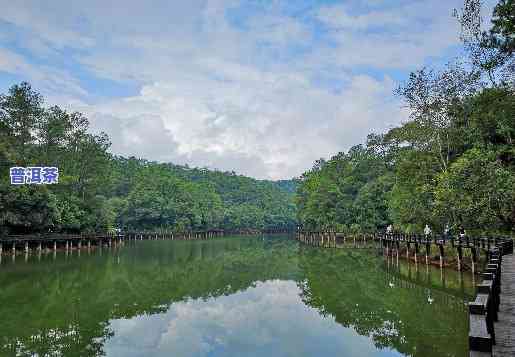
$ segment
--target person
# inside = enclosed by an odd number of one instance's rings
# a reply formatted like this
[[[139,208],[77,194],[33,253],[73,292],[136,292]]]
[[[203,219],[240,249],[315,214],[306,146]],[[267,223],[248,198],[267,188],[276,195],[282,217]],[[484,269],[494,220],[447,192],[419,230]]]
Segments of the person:
[[[463,225],[460,224],[458,229],[459,235],[460,239],[461,238],[465,237],[466,233],[465,229],[464,229]]]
[[[444,228],[443,236],[444,234],[444,240],[448,240],[450,237],[450,228],[448,223],[447,223]]]
[[[393,228],[392,224],[389,224],[386,229],[386,233],[388,234],[392,234],[393,232]]]
[[[427,225],[429,224],[426,224],[424,230],[424,232],[425,236],[429,236],[431,234],[431,230],[429,226]]]

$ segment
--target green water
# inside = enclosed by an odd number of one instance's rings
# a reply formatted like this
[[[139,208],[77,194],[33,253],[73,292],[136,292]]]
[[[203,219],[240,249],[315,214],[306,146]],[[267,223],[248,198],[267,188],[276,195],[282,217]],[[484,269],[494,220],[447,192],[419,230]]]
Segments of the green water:
[[[385,260],[374,251],[321,249],[302,246],[287,236],[229,237],[208,241],[132,241],[119,248],[77,252],[29,256],[3,257],[0,266],[0,356],[246,356],[467,356],[467,312],[465,302],[473,293],[470,277],[448,271],[443,274],[438,270]]]

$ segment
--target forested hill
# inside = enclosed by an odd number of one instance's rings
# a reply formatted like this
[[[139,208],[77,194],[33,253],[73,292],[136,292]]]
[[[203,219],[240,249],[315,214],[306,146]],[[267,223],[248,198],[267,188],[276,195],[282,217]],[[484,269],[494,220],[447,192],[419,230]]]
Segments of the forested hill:
[[[0,232],[22,233],[41,232],[86,232],[112,230],[116,228],[153,230],[164,229],[180,231],[209,229],[250,230],[290,229],[295,227],[296,213],[293,197],[296,183],[288,181],[277,182],[253,179],[230,172],[223,172],[147,161],[142,159],[118,157],[109,153],[110,142],[106,134],[91,134],[87,118],[79,113],[69,113],[56,106],[50,108],[44,107],[43,98],[27,83],[22,83],[11,87],[7,94],[0,95]],[[59,185],[25,185],[15,186],[10,184],[9,168],[16,166],[55,166],[59,168]]]
[[[225,172],[170,164],[163,164],[130,158],[117,157],[113,159],[115,168],[113,172],[115,176],[113,181],[115,186],[113,192],[123,206],[119,221],[121,226],[148,228],[165,226],[174,221],[174,227],[179,230],[209,228],[222,228],[228,230],[257,230],[290,229],[295,227],[296,212],[292,192],[284,189],[279,183],[273,181],[259,180],[229,172]],[[161,202],[161,212],[154,212],[155,202]]]
[[[321,159],[301,177],[297,197],[299,221],[305,228],[362,231],[374,231],[392,223],[395,229],[410,232],[421,232],[426,223],[440,233],[447,223],[454,230],[461,224],[468,232],[515,233],[515,32],[515,1],[500,1],[494,10],[491,29],[478,33],[481,19],[477,0],[465,0],[464,12],[457,17],[462,26],[462,36],[466,55],[441,70],[423,69],[412,73],[407,81],[396,92],[404,101],[411,114],[402,125],[382,134],[370,134],[366,143],[354,147],[327,160]]]

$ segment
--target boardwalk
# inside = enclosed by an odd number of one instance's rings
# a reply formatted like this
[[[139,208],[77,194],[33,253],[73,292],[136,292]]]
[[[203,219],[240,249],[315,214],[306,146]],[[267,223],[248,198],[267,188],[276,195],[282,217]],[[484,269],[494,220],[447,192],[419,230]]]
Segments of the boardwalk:
[[[451,264],[455,255],[458,270],[462,270],[468,262],[474,275],[478,266],[481,270],[482,281],[477,285],[477,293],[475,299],[469,303],[469,345],[471,357],[482,357],[491,356],[506,357],[510,356],[515,357],[515,261],[513,253],[513,239],[508,237],[463,237],[455,238],[393,233],[395,234],[384,234],[362,235],[363,241],[379,242],[379,248],[383,247],[383,252],[388,258],[393,250],[397,258],[402,248],[405,252],[405,257],[409,262],[413,259],[417,265],[420,253],[425,256],[425,265],[429,264],[438,258],[441,269],[446,265],[444,257],[451,255]],[[339,248],[346,239],[344,234],[330,231],[326,232],[310,232],[298,231],[296,238],[300,241],[312,246]],[[437,247],[436,256],[432,253],[432,247]],[[466,249],[470,251],[469,258],[464,254]],[[357,238],[353,236],[354,246]]]
[[[493,356],[498,357],[502,357],[515,356],[515,254],[504,256],[502,263],[501,288],[501,302],[499,312],[499,321],[495,323],[496,339],[496,343],[493,347]]]

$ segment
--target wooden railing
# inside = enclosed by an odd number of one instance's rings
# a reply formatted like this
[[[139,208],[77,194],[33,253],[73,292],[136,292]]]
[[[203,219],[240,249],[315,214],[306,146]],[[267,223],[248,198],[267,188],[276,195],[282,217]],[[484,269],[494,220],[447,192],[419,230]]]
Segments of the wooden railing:
[[[327,232],[309,231],[299,231],[296,238],[303,243],[314,246],[330,248],[341,247],[341,243],[361,241],[376,241],[389,255],[389,250],[396,250],[397,254],[402,248],[406,248],[406,256],[409,260],[412,256],[417,263],[417,256],[421,253],[419,248],[423,246],[426,259],[426,265],[431,254],[431,247],[436,245],[439,252],[441,268],[445,254],[445,247],[451,248],[457,252],[458,269],[461,269],[464,249],[470,249],[471,255],[472,269],[474,274],[474,265],[479,263],[479,258],[482,253],[486,256],[484,268],[482,270],[482,281],[477,286],[477,294],[474,300],[469,303],[469,343],[470,355],[476,357],[491,356],[493,347],[495,343],[495,323],[498,319],[498,314],[501,298],[502,256],[513,253],[513,239],[508,237],[454,237],[395,233],[387,234],[383,233],[360,235],[339,233],[332,231]]]
[[[16,254],[17,251],[22,250],[27,253],[33,249],[40,251],[47,249],[55,250],[62,249],[66,250],[74,248],[91,247],[97,245],[109,245],[121,243],[125,241],[142,240],[202,240],[229,235],[253,235],[265,233],[271,234],[289,232],[286,230],[275,230],[267,232],[256,230],[240,230],[234,231],[219,229],[212,229],[208,230],[174,231],[128,231],[121,233],[110,232],[100,233],[67,234],[55,233],[50,233],[19,235],[0,235],[0,255],[5,252]]]

